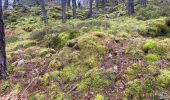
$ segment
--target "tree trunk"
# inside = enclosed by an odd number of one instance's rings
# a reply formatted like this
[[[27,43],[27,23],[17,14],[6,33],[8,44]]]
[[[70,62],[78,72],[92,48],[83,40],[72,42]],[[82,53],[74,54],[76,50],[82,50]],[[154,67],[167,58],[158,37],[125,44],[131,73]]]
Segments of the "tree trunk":
[[[14,0],[13,3],[13,8],[17,7],[16,6],[16,0]]]
[[[5,0],[4,3],[4,9],[8,9],[8,0]]]
[[[89,12],[87,18],[92,17],[92,8],[93,0],[90,0],[89,5]]]
[[[105,0],[102,0],[102,9],[104,10],[106,2]]]
[[[0,0],[0,77],[6,78],[5,77],[7,76],[7,72],[5,71],[7,71],[6,62],[6,58],[5,43],[5,38],[4,25],[2,15],[3,17],[3,13],[2,10],[3,12],[2,7],[2,0]]]
[[[67,0],[67,7],[71,8],[69,7],[71,7],[70,2],[70,0]]]
[[[140,0],[140,3],[141,7],[145,7],[146,6],[146,2],[148,1],[144,0]]]
[[[134,10],[134,0],[128,0],[128,8],[127,6],[128,14],[129,16],[133,15],[135,13]]]
[[[96,0],[96,7],[98,11],[99,8],[99,0]]]
[[[39,2],[41,9],[42,15],[42,19],[45,25],[46,23],[47,25],[47,12],[45,8],[45,4],[44,0],[39,0]]]
[[[62,23],[65,23],[66,19],[66,0],[62,0]]]
[[[73,13],[73,18],[76,18],[76,0],[72,0]]]
[[[115,7],[116,3],[116,0],[111,0],[111,3],[112,7]]]
[[[17,7],[22,7],[23,9],[27,9],[28,7],[24,5],[19,1],[21,0],[14,0],[13,3],[13,7],[14,9],[17,5]]]

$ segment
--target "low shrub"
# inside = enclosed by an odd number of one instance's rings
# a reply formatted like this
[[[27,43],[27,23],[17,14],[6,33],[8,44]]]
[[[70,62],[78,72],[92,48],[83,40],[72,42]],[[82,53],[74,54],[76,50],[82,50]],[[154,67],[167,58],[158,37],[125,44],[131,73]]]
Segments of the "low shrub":
[[[45,31],[43,30],[37,30],[33,32],[32,33],[30,36],[31,39],[38,39],[38,40],[43,38],[45,34]]]
[[[170,7],[168,6],[158,6],[148,5],[148,7],[143,8],[139,7],[141,8],[138,8],[137,14],[136,12],[137,18],[137,19],[141,20],[145,20],[157,18],[161,16],[170,16]]]
[[[166,18],[166,24],[169,28],[170,26],[170,17]]]

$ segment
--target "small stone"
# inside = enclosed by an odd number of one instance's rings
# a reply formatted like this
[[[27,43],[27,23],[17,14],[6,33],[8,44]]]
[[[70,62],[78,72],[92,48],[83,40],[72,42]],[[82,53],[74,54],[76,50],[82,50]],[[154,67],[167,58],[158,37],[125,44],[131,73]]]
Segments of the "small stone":
[[[110,52],[108,57],[111,58],[112,58],[112,54]]]
[[[18,61],[17,66],[20,66],[24,64],[24,59],[22,59]]]
[[[113,72],[116,73],[118,72],[118,67],[119,66],[115,65],[113,67]]]

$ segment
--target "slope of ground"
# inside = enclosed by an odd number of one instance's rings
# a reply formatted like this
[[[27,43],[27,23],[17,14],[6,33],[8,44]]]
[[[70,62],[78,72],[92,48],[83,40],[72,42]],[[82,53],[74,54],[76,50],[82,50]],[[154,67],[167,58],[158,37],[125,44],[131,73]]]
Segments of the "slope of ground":
[[[11,95],[17,96],[23,98],[29,98],[30,100],[55,99],[59,100],[66,99],[93,99],[98,100],[111,99],[109,100],[118,99],[164,99],[169,98],[170,92],[170,37],[170,19],[167,17],[162,17],[154,19],[144,20],[140,20],[135,17],[127,17],[125,16],[114,18],[100,16],[96,19],[88,19],[84,20],[76,19],[69,19],[66,24],[61,24],[60,20],[59,10],[57,7],[51,10],[48,26],[43,26],[39,17],[39,10],[35,7],[26,13],[19,10],[6,11],[5,13],[7,20],[4,21],[7,23],[6,29],[7,39],[6,37],[7,45],[8,68],[9,76],[6,80],[0,80],[0,90],[1,98]],[[31,11],[31,16],[26,15]],[[107,16],[109,15],[105,14],[103,15]]]

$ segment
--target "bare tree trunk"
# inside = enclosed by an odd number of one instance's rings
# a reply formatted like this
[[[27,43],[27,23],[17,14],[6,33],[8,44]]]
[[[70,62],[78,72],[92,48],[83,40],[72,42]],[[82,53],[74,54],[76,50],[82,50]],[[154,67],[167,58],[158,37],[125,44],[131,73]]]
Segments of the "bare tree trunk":
[[[106,2],[105,0],[102,0],[102,9],[104,10]]]
[[[98,11],[99,8],[99,0],[96,0],[96,7]]]
[[[111,0],[111,3],[112,7],[115,7],[116,3],[116,0]]]
[[[23,9],[27,9],[28,7],[24,5],[19,1],[21,0],[14,0],[13,3],[13,7],[14,9],[17,5],[17,7],[22,7]]]
[[[6,78],[5,77],[7,76],[7,72],[5,71],[7,71],[6,62],[6,57],[5,42],[5,38],[4,25],[2,15],[3,17],[3,13],[2,10],[3,12],[2,7],[2,0],[0,0],[0,77]]]
[[[71,7],[70,2],[70,0],[67,0],[67,7],[71,8],[69,7]]]
[[[62,0],[62,23],[65,23],[66,19],[66,0]]]
[[[76,18],[76,0],[72,0],[73,13],[73,18]]]
[[[4,3],[4,9],[8,9],[8,0],[5,0]]]
[[[87,18],[92,17],[92,8],[93,0],[90,0],[89,5],[89,10]]]
[[[39,0],[39,2],[41,9],[42,15],[42,19],[45,25],[46,23],[47,25],[47,12],[45,8],[45,4],[44,0]]]
[[[17,7],[16,6],[16,0],[14,0],[13,3],[13,8]]]
[[[127,6],[128,14],[129,16],[134,14],[135,13],[134,10],[134,0],[128,0],[128,8]]]
[[[146,5],[147,0],[140,0],[140,3],[141,7],[145,7]]]

